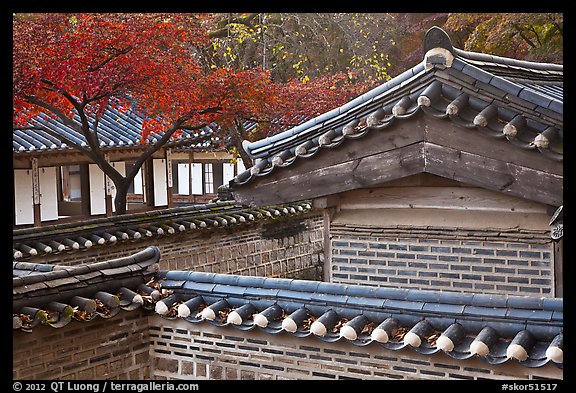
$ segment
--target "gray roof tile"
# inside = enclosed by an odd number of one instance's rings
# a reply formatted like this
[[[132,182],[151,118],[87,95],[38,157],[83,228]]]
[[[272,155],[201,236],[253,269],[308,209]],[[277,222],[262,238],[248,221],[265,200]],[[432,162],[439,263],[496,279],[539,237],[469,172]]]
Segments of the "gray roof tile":
[[[18,258],[25,258],[30,257],[29,251],[30,245],[40,241],[47,243],[55,240],[68,245],[72,243],[71,238],[77,239],[82,235],[88,237],[95,234],[102,234],[104,227],[107,232],[123,231],[129,233],[145,233],[151,225],[159,227],[167,222],[176,223],[182,220],[197,220],[207,221],[215,218],[222,219],[222,217],[243,214],[254,216],[254,221],[237,222],[237,226],[249,225],[253,222],[267,220],[275,217],[261,216],[255,216],[251,213],[255,210],[232,201],[219,201],[218,203],[195,205],[162,209],[137,213],[129,213],[124,215],[100,218],[95,218],[74,223],[65,223],[39,227],[17,229],[13,230],[13,248],[20,248],[25,249]],[[305,214],[311,210],[311,203],[303,201],[285,205],[265,207],[261,209],[279,209],[282,213],[281,217]],[[135,239],[118,239],[114,242],[106,241],[104,245],[113,245],[123,241],[132,241]],[[205,231],[211,230],[215,228],[203,228],[198,225],[195,229],[186,229],[186,231]],[[170,236],[165,230],[161,235],[155,234],[152,236]],[[103,265],[94,264],[101,269]],[[94,228],[91,232],[86,227]],[[55,248],[52,252],[59,252]]]
[[[457,321],[469,335],[467,343],[486,326],[493,327],[502,338],[490,353],[491,359],[501,359],[505,355],[507,344],[520,331],[527,329],[537,340],[532,353],[541,353],[562,330],[562,312],[542,309],[547,307],[561,308],[562,300],[533,299],[510,296],[469,296],[469,294],[397,289],[393,288],[373,288],[360,286],[292,280],[183,271],[161,271],[156,273],[156,280],[153,286],[172,291],[171,301],[163,300],[170,309],[181,303],[202,295],[205,302],[211,306],[226,298],[228,306],[237,309],[250,306],[256,313],[275,304],[281,307],[285,315],[305,306],[316,319],[332,310],[341,318],[359,320],[360,315],[366,316],[365,323],[372,322],[378,324],[391,316],[397,319],[402,327],[409,329],[424,319],[435,331],[443,331]],[[450,356],[463,359],[470,357],[467,345],[458,345]],[[54,286],[80,284],[78,276],[52,280]],[[438,349],[426,343],[414,350],[426,355],[436,353]],[[26,296],[32,297],[48,288],[44,282],[38,282]],[[406,346],[401,341],[392,341],[383,345],[390,350],[398,350]],[[247,318],[242,325],[232,325],[244,330],[254,328],[253,322]],[[531,357],[526,364],[536,367],[547,363]],[[42,309],[42,298],[60,302],[65,306],[66,302],[54,298],[55,294],[38,298]],[[275,328],[264,328],[268,333],[279,333],[280,321],[275,321]],[[368,345],[371,341],[362,335],[354,345]],[[339,338],[338,334],[330,332],[324,339],[330,342]],[[304,337],[311,333],[302,327],[295,335]],[[218,319],[210,323],[225,327],[229,322]],[[141,288],[143,281],[134,281],[132,289]],[[187,320],[197,322],[195,310],[191,310],[192,314]],[[172,320],[175,311],[168,310],[167,318]],[[15,296],[23,296],[19,291],[19,287],[14,287]],[[91,296],[96,296],[101,287],[95,287]],[[22,286],[20,277],[12,280]],[[154,309],[153,303],[143,307]],[[118,266],[116,261],[108,265]],[[147,293],[154,291],[149,286]],[[357,326],[360,332],[364,326]],[[123,298],[123,308],[127,306]],[[82,297],[89,293],[84,291]]]
[[[259,178],[291,166],[295,162],[302,159],[312,159],[316,154],[298,155],[294,153],[298,146],[308,143],[307,150],[315,153],[324,148],[339,146],[347,140],[361,138],[368,133],[369,127],[364,132],[341,136],[333,135],[329,142],[320,144],[317,139],[322,135],[328,136],[353,121],[363,120],[376,110],[383,109],[389,119],[401,119],[408,116],[401,114],[392,114],[392,105],[411,93],[425,94],[420,89],[441,81],[443,94],[433,99],[430,107],[421,107],[425,113],[439,118],[448,119],[465,128],[474,128],[470,121],[476,114],[470,113],[470,119],[445,115],[445,109],[449,102],[455,98],[449,90],[467,93],[471,96],[467,112],[481,111],[474,103],[491,104],[497,106],[499,116],[492,124],[505,123],[518,114],[538,119],[528,127],[535,130],[535,136],[550,126],[562,128],[563,67],[559,65],[529,62],[457,50],[451,67],[432,67],[426,71],[422,63],[365,94],[319,117],[272,137],[253,142],[244,142],[243,146],[251,157],[261,159],[255,171],[242,173],[228,184],[233,196],[242,195],[242,187],[248,185],[252,179]],[[563,149],[559,147],[552,151],[540,149],[545,158],[562,161]],[[491,126],[481,129],[486,135],[502,139],[501,126],[495,128]],[[271,162],[273,157],[286,152],[283,166],[274,166]],[[517,139],[511,138],[512,144],[522,146],[529,144],[531,140],[518,143]],[[395,122],[389,121],[380,127],[389,127]],[[337,113],[348,114],[336,121]],[[412,114],[420,110],[417,106]]]

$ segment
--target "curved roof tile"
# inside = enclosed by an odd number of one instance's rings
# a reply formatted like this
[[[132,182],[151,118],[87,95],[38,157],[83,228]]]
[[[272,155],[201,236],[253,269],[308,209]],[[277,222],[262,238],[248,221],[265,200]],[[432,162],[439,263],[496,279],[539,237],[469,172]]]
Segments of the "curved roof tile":
[[[236,225],[240,226],[281,216],[291,216],[309,212],[312,208],[311,203],[304,201],[283,205],[277,205],[265,206],[257,209],[245,207],[233,201],[222,201],[212,203],[191,205],[180,207],[163,209],[139,213],[129,213],[124,215],[99,218],[78,222],[19,229],[13,230],[13,258],[20,261],[33,256],[49,253],[58,253],[65,250],[82,250],[98,245],[112,245],[125,240],[156,236],[167,236],[177,233],[187,231],[209,230],[219,227]],[[40,246],[44,243],[49,247]],[[16,269],[15,274],[21,274]]]
[[[543,300],[515,296],[471,295],[430,291],[345,285],[276,278],[259,278],[195,272],[167,271],[156,274],[158,282],[173,295],[163,301],[162,316],[169,319],[182,318],[191,323],[207,322],[217,326],[232,326],[242,330],[261,329],[271,334],[287,331],[298,337],[314,336],[326,342],[347,341],[357,346],[381,345],[390,350],[399,350],[409,347],[422,354],[428,355],[440,352],[457,359],[478,357],[492,364],[500,364],[514,358],[526,367],[539,367],[551,361],[562,368],[560,357],[551,354],[563,349],[555,345],[562,342],[562,318],[553,313],[561,298],[545,306]],[[479,354],[472,344],[476,341],[487,341],[488,352]],[[492,340],[485,339],[481,333],[488,327],[492,330]],[[207,308],[212,308],[214,312],[202,312]],[[182,313],[182,304],[186,305],[186,312]]]
[[[50,271],[39,265],[31,275],[15,277],[13,281],[13,328],[29,330],[39,325],[62,327],[74,319],[89,320],[97,316],[108,318],[123,310],[146,309],[168,319],[182,319],[190,323],[209,323],[218,327],[229,326],[245,331],[260,329],[270,334],[285,332],[299,338],[313,336],[326,342],[345,341],[358,346],[378,345],[393,351],[409,348],[423,355],[430,355],[440,352],[459,360],[477,357],[491,364],[515,361],[526,367],[539,367],[551,362],[558,367],[563,368],[563,326],[562,299],[551,299],[511,296],[453,293],[424,290],[348,285],[291,279],[260,277],[185,271],[153,271],[160,257],[157,247],[150,247],[130,257],[78,267],[55,267]],[[19,262],[13,268],[22,270],[31,269],[30,265]]]
[[[396,121],[408,118],[421,111],[428,115],[451,121],[467,128],[476,129],[489,136],[500,139],[506,139],[516,146],[541,152],[545,157],[558,161],[563,161],[563,65],[528,62],[453,49],[446,33],[434,27],[427,34],[425,45],[433,48],[433,42],[440,42],[455,56],[449,62],[434,52],[421,63],[380,86],[340,107],[276,135],[254,142],[243,141],[244,150],[256,161],[254,166],[239,174],[228,183],[231,188],[242,186],[256,177],[265,176],[280,168],[285,168],[300,159],[309,159],[322,149],[339,146],[347,140],[362,138],[367,133],[393,126]],[[431,39],[443,35],[446,39]]]
[[[13,153],[20,153],[46,149],[63,150],[72,148],[66,143],[67,139],[81,146],[88,146],[84,136],[61,122],[47,115],[40,115],[30,122],[30,129],[13,130]],[[144,119],[130,109],[126,110],[109,106],[107,110],[99,119],[98,134],[100,146],[106,148],[113,148],[142,145],[141,138],[142,123]],[[180,136],[173,139],[168,145],[185,145],[191,148],[202,148],[218,146],[221,144],[220,129],[216,124],[211,124],[198,131],[194,130],[183,130]],[[155,134],[149,136],[145,143],[155,143],[159,135]],[[73,121],[80,125],[79,117],[75,114]],[[92,126],[94,119],[90,118],[88,123]]]

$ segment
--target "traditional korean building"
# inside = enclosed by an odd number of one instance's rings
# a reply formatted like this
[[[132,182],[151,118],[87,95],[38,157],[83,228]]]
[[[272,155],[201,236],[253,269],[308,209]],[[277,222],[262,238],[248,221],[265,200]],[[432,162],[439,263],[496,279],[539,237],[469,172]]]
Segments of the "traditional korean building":
[[[290,130],[262,140],[244,143],[245,150],[256,161],[255,165],[233,179],[226,189],[238,203],[254,206],[310,199],[324,214],[325,241],[326,281],[342,283],[465,292],[557,297],[563,296],[561,231],[550,231],[563,204],[563,65],[535,63],[464,51],[453,47],[447,34],[437,27],[426,33],[423,62],[377,88],[344,105]]]
[[[178,266],[178,253],[150,245],[130,255],[81,265],[50,263],[27,257],[13,262],[13,377],[17,379],[146,379],[563,379],[562,191],[563,187],[563,66],[527,62],[458,50],[443,31],[435,27],[426,33],[422,63],[341,107],[270,138],[243,145],[256,164],[239,173],[220,189],[220,200],[211,210],[174,216],[168,226],[193,220],[243,216],[272,207],[297,220],[288,226],[270,216],[263,234],[277,247],[293,246],[283,257],[288,262],[307,242],[316,241],[318,260],[323,263],[323,282],[262,274],[228,274]],[[231,256],[219,255],[220,263],[229,261]],[[314,227],[316,236],[305,235]]]
[[[232,155],[225,150],[226,143],[218,126],[213,124],[194,132],[184,130],[181,135],[168,143],[151,157],[136,176],[128,195],[128,212],[122,215],[115,215],[111,201],[115,194],[114,186],[95,163],[62,141],[71,140],[81,146],[86,144],[83,136],[51,117],[40,117],[31,122],[38,128],[13,132],[14,202],[13,259],[21,262],[73,266],[106,261],[135,253],[149,246],[158,246],[163,254],[162,267],[186,270],[317,279],[321,271],[320,257],[322,222],[307,201],[290,204],[264,206],[256,209],[240,205],[232,201],[215,202],[217,188],[244,168],[240,160],[234,165]],[[150,135],[146,141],[141,141],[142,117],[133,109],[121,110],[109,108],[99,121],[100,144],[108,159],[121,172],[125,172],[148,145],[156,143],[158,135]],[[257,125],[246,123],[246,128],[251,129]]]
[[[57,222],[84,220],[88,218],[112,215],[115,209],[112,201],[116,191],[113,184],[93,161],[64,141],[70,140],[81,146],[87,146],[85,137],[61,122],[46,115],[38,117],[31,122],[31,129],[15,130],[13,136],[14,202],[13,226],[17,228],[28,226],[40,226]],[[229,180],[245,168],[242,163],[234,164],[232,155],[225,150],[226,142],[217,124],[210,124],[202,129],[193,131],[183,130],[181,135],[163,146],[144,164],[130,188],[127,210],[138,211],[175,206],[181,203],[204,203],[214,198],[218,187]],[[122,110],[109,107],[99,121],[99,143],[106,157],[120,173],[125,173],[148,145],[156,143],[160,135],[152,134],[144,141],[140,140],[143,118],[135,109],[129,108]]]

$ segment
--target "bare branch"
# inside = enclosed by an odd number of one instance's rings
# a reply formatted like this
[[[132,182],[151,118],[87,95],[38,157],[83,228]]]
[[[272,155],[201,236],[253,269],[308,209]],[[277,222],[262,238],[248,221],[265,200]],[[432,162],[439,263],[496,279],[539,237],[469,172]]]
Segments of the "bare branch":
[[[28,102],[39,106],[45,109],[54,114],[67,126],[79,132],[81,132],[78,125],[73,121],[65,114],[58,108],[41,100],[34,96],[28,94],[25,98]]]
[[[513,24],[513,26],[516,30],[522,39],[527,43],[533,48],[537,48],[536,44],[534,44],[534,42],[524,34],[522,27],[517,24]]]

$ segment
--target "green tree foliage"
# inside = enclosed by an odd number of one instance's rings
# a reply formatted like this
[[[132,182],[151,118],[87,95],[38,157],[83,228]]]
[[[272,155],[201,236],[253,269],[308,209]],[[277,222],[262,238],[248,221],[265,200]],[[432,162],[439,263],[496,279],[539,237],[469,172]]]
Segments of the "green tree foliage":
[[[444,26],[452,37],[453,43],[462,49],[533,61],[563,63],[563,14],[559,13],[500,13],[496,14],[484,13],[469,13],[465,14],[457,13],[449,16]]]
[[[348,73],[363,81],[372,80],[384,81],[390,78],[387,71],[391,64],[387,56],[394,44],[387,31],[394,18],[390,14],[348,13],[286,13],[266,14],[225,14],[210,35],[214,38],[211,56],[212,66],[218,67],[234,65],[241,68],[260,67],[271,71],[272,79],[278,82],[287,82],[296,78],[306,81],[325,74]]]

